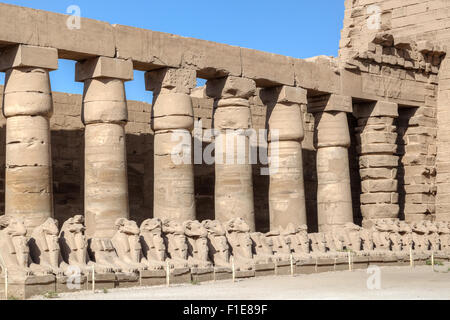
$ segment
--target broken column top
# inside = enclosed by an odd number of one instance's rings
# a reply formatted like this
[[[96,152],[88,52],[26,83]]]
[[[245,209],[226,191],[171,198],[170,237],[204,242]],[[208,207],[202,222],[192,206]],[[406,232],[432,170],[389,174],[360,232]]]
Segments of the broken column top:
[[[146,84],[146,91],[152,91],[157,94],[165,91],[173,93],[179,93],[190,94],[192,90],[196,87],[197,80],[196,79],[196,71],[192,69],[176,68],[163,68],[157,70],[146,72],[145,76]]]
[[[278,103],[287,104],[307,104],[307,90],[299,87],[280,86],[278,87],[268,88],[260,91],[260,96],[262,101],[266,104]]]
[[[354,111],[355,117],[359,118],[380,117],[385,117],[398,118],[399,115],[398,110],[398,105],[399,104],[385,101],[377,101],[379,102],[374,102],[363,104],[358,104]]]
[[[0,50],[0,71],[3,72],[11,68],[26,67],[32,67],[41,68],[49,70],[54,70],[58,69],[58,51],[53,48],[40,47],[27,45],[16,45]]]
[[[111,78],[120,79],[126,81],[133,80],[133,64],[131,60],[118,59],[114,58],[104,57],[98,57],[96,58],[90,59],[76,64],[75,79],[78,82],[82,82],[89,79],[102,78]]]
[[[207,82],[206,91],[207,96],[218,99],[235,98],[240,98],[247,99],[254,95],[256,91],[256,85],[255,81],[250,79],[231,76],[210,80]]]
[[[353,111],[352,98],[353,97],[335,94],[331,94],[327,95],[323,95],[315,97],[308,98],[308,112],[312,113],[323,112],[343,112],[350,113]]]

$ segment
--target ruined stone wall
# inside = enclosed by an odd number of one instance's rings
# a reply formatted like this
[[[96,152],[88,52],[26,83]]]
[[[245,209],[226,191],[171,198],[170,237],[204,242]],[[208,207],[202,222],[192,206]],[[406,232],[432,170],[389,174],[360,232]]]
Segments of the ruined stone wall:
[[[450,0],[345,0],[346,7],[344,24],[340,46],[340,55],[344,62],[355,53],[367,50],[367,46],[373,36],[381,31],[388,31],[393,34],[395,38],[410,38],[416,41],[427,40],[438,41],[443,44],[450,42],[450,33],[449,29],[450,25]],[[380,29],[373,28],[379,22]],[[378,22],[376,15],[380,14]]]
[[[396,154],[399,158],[397,173],[400,215],[408,221],[415,221],[425,219],[434,219],[437,210],[436,195],[441,179],[436,182],[436,174],[446,173],[435,169],[439,161],[438,146],[441,137],[445,139],[444,135],[438,136],[445,125],[438,116],[439,110],[447,108],[448,102],[441,99],[441,105],[437,104],[438,92],[444,83],[439,78],[441,62],[445,57],[446,45],[450,37],[448,30],[450,26],[450,0],[352,0],[346,2],[345,18],[340,47],[340,60],[344,76],[348,74],[357,74],[362,77],[362,92],[388,100],[406,97],[421,104],[419,108],[399,104],[399,117],[396,122],[398,137]],[[417,84],[423,84],[422,89],[418,89]],[[444,154],[442,162],[448,162]],[[378,22],[380,28],[374,28]]]
[[[80,119],[82,99],[81,95],[53,92],[54,113],[51,119],[52,154],[53,166],[54,202],[55,216],[61,224],[72,216],[79,214],[84,214],[84,192],[83,188],[84,162],[84,126]],[[129,121],[126,127],[127,141],[128,179],[130,214],[131,218],[140,224],[144,219],[152,216],[153,208],[153,133],[149,124],[151,116],[151,104],[137,101],[128,101],[128,113]],[[313,145],[314,123],[312,115],[307,113],[304,107],[305,139],[303,143],[304,153],[304,165],[307,208],[311,229],[316,230],[316,188],[317,182],[315,164],[315,153]],[[214,218],[214,187],[215,176],[214,165],[195,165],[195,188],[197,216],[199,220],[210,219]],[[255,208],[258,230],[269,231],[269,210],[268,197],[269,177],[260,175],[261,165],[253,165]],[[201,120],[204,129],[211,129],[213,114],[213,100],[193,97],[194,116],[196,120]],[[267,109],[257,95],[251,99],[252,121],[255,130],[266,128],[266,116]],[[0,119],[0,166],[4,169],[5,161],[5,119],[1,114]],[[4,212],[4,170],[0,170],[0,212]],[[0,86],[0,94],[4,88]]]

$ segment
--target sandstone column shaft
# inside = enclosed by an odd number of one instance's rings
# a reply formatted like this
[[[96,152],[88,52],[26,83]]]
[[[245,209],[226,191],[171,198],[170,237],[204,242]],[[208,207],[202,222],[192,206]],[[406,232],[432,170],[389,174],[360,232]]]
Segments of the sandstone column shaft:
[[[249,138],[246,132],[252,125],[249,98],[255,94],[256,86],[253,80],[229,76],[225,78],[208,81],[206,92],[208,96],[215,98],[214,128],[217,132],[215,139],[215,172],[216,176],[215,187],[215,216],[217,220],[225,222],[237,217],[243,218],[249,226],[251,230],[255,230],[255,222],[252,169],[249,154]]]
[[[194,125],[193,108],[190,93],[196,86],[196,74],[195,70],[166,68],[146,73],[146,84],[147,90],[153,91],[154,95],[153,103],[152,126],[154,133],[154,217],[162,219],[168,218],[180,222],[196,219],[194,177],[192,147],[192,137],[191,133]]]
[[[270,160],[269,210],[270,216],[270,229],[274,230],[280,227],[285,228],[291,223],[296,226],[307,225],[307,220],[303,171],[302,144],[304,137],[303,121],[301,111],[301,104],[305,105],[307,101],[307,93],[305,89],[282,86],[277,88],[264,90],[261,94],[264,101],[268,108],[268,147]]]
[[[53,113],[53,103],[49,75],[49,71],[58,69],[58,54],[56,49],[19,45],[3,50],[0,65],[1,71],[6,71],[3,106],[3,113],[6,119],[6,147],[5,198],[5,214],[22,218],[29,233],[36,227],[40,225],[53,215],[52,164],[50,134],[50,119]]]
[[[131,61],[101,57],[76,64],[76,81],[84,81],[83,110],[82,119],[85,126],[85,205],[86,233],[88,238],[111,238],[115,231],[115,221],[119,218],[129,218],[126,148],[126,136],[124,128],[127,122],[127,106],[124,82],[133,79],[133,67]]]
[[[322,112],[315,113],[315,143],[317,150],[317,169],[318,189],[317,194],[318,216],[319,232],[325,232],[341,226],[348,222],[353,222],[353,217],[348,150],[350,146],[350,138],[346,111],[350,111],[352,106],[350,98],[341,96],[332,95],[324,100],[319,99],[312,104],[316,107],[318,103]]]
[[[358,150],[360,157],[360,174],[362,182],[361,206],[361,210],[363,217],[363,225],[370,226],[370,222],[379,219],[384,219],[388,218],[395,219],[399,216],[397,171],[399,160],[397,154],[397,128],[393,121],[398,117],[398,105],[394,103],[384,102],[378,102],[369,104],[360,104],[355,109],[355,113],[358,119],[358,126],[357,130]]]

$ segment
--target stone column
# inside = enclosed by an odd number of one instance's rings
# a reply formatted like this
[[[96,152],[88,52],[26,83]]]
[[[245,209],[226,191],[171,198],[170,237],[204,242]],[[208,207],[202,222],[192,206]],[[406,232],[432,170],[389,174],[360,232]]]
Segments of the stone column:
[[[56,49],[38,47],[23,45],[19,45],[2,50],[0,58],[0,70],[6,72],[3,102],[3,113],[6,119],[6,147],[5,198],[5,214],[22,218],[29,233],[36,227],[45,222],[49,217],[53,217],[52,164],[49,120],[53,113],[53,103],[49,75],[49,71],[58,69],[58,53]]]
[[[128,116],[124,82],[133,79],[133,65],[131,61],[104,57],[99,57],[76,64],[76,81],[84,82],[82,120],[85,125],[85,175],[84,179],[85,193],[85,204],[86,234],[88,238],[111,238],[115,231],[114,223],[119,218],[129,218],[126,146],[125,126],[128,120]]]
[[[318,184],[317,199],[319,232],[325,232],[330,231],[349,222],[353,222],[353,216],[349,164],[348,149],[350,146],[350,140],[347,113],[352,111],[352,101],[350,97],[335,95],[331,95],[310,99],[308,107],[310,112],[314,113],[315,119],[315,133],[314,140],[317,151],[317,174]]]
[[[249,145],[250,141],[246,131],[252,127],[251,113],[249,99],[256,93],[256,85],[253,80],[230,76],[224,78],[207,81],[206,95],[215,99],[215,109],[213,119],[216,132],[215,143],[215,218],[224,223],[236,217],[243,218],[253,232],[255,229],[255,221],[253,191],[252,166],[250,160]]]
[[[358,120],[357,136],[361,182],[361,210],[363,217],[363,226],[371,227],[371,222],[385,218],[397,219],[399,215],[397,170],[399,163],[399,157],[396,155],[397,151],[397,128],[394,122],[398,115],[398,105],[394,103],[381,102],[360,104],[355,107],[355,115]]]
[[[301,106],[307,104],[307,91],[301,88],[282,86],[261,91],[261,97],[268,108],[268,148],[271,159],[270,166],[269,205],[271,231],[280,227],[285,228],[291,223],[295,226],[306,225],[307,221],[304,184],[302,150],[302,142],[304,138],[303,120]]]
[[[181,223],[188,220],[196,220],[193,161],[192,154],[192,137],[191,133],[194,125],[193,108],[190,93],[196,86],[196,70],[165,68],[146,73],[146,88],[154,93],[152,119],[152,126],[154,133],[154,217],[162,219],[168,218]]]

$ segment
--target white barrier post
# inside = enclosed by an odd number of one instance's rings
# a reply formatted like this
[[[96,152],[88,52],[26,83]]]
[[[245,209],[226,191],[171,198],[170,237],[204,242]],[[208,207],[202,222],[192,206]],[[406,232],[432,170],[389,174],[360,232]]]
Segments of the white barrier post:
[[[352,262],[351,255],[351,251],[348,251],[348,259],[349,267],[349,271],[352,271]]]
[[[8,300],[8,270],[9,269],[5,268],[5,290],[4,288],[5,292],[5,299]]]
[[[275,263],[275,267],[274,271],[275,275],[278,275],[278,261],[275,259],[274,265]]]
[[[431,257],[432,270],[435,271],[434,255],[434,252],[432,252]]]
[[[95,293],[95,265],[93,265],[92,268],[92,292]]]
[[[170,265],[168,259],[166,262],[166,286],[169,287],[170,285]]]
[[[231,257],[232,271],[232,280],[234,284],[235,281],[235,276],[236,278],[235,269],[234,257]]]
[[[413,268],[414,266],[413,254],[412,245],[410,248],[410,267]]]
[[[294,269],[293,260],[293,256],[291,252],[290,257],[290,266],[291,276],[294,276]]]

